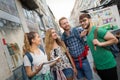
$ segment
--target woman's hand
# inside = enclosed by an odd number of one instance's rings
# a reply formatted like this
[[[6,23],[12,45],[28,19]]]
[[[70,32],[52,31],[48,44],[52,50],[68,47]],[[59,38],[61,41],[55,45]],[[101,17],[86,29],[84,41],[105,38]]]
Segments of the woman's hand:
[[[60,62],[62,59],[59,57],[57,57],[56,60],[56,62]]]
[[[77,76],[77,71],[76,67],[74,68],[73,69],[75,76]]]
[[[43,62],[42,64],[38,66],[34,66],[36,73],[36,74],[42,69],[43,65]]]
[[[53,66],[56,64],[56,63],[61,61],[62,59],[59,57],[57,57],[54,62],[53,62],[48,65]]]

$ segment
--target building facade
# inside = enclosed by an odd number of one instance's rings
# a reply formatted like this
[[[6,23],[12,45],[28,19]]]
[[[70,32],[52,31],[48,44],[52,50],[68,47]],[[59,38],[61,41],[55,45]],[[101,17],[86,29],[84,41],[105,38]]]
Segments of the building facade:
[[[100,8],[100,6],[107,7],[108,6],[117,5],[119,13],[120,13],[120,7],[119,3],[120,5],[120,0],[76,0],[75,3],[74,7],[71,13],[70,19],[71,23],[75,26],[79,26],[79,21],[78,23],[79,20],[78,19],[80,14],[83,13],[87,13],[89,11],[90,12],[97,9],[98,8]]]
[[[80,14],[81,14],[80,10],[81,11],[95,7],[100,6],[100,0],[76,0],[74,6],[73,10],[72,10],[70,18],[70,22],[71,22],[73,26],[79,26],[79,20],[78,19]]]
[[[37,4],[38,8],[34,10],[30,10],[25,8],[22,3],[21,0],[0,0],[0,52],[1,50],[0,57],[0,79],[3,80],[22,80],[20,77],[19,70],[17,71],[17,70],[21,65],[23,61],[22,50],[24,35],[25,32],[33,31],[37,31],[40,35],[45,32],[46,29],[52,27],[59,31],[58,25],[56,24],[54,15],[52,13],[47,4],[45,0],[27,0],[29,1],[33,1]],[[16,71],[18,74],[15,74]],[[15,77],[16,76],[18,77]]]

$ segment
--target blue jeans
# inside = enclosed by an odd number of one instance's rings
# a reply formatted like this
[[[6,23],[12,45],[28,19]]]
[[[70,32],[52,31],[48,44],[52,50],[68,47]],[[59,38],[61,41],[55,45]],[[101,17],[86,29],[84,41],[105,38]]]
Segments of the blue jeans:
[[[88,79],[86,80],[93,80],[93,76],[92,71],[90,67],[90,65],[87,59],[83,60],[82,61],[82,68],[80,68],[79,61],[75,61],[75,63],[78,73],[77,78],[80,79],[84,77]]]

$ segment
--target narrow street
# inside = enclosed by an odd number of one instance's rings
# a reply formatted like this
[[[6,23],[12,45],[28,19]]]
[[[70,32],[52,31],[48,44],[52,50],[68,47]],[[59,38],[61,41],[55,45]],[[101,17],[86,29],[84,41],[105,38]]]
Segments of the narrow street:
[[[120,35],[120,0],[71,0],[67,1],[63,0],[17,0],[0,0],[0,53],[1,51],[0,58],[0,80],[23,80],[23,77],[21,69],[24,60],[23,54],[24,56],[23,47],[25,42],[24,41],[24,37],[25,33],[33,32],[37,32],[39,35],[41,39],[41,43],[39,46],[43,48],[45,51],[45,39],[46,31],[51,28],[53,28],[56,32],[58,34],[58,38],[62,39],[62,35],[64,31],[61,26],[59,20],[62,17],[66,17],[68,20],[71,29],[77,27],[82,27],[82,24],[80,23],[79,16],[84,13],[88,13],[91,17],[91,21],[94,26],[100,27],[107,31],[114,32],[113,34],[118,38],[118,44],[120,43],[120,36],[117,37],[116,35]],[[89,50],[89,53],[87,57],[89,61],[92,71],[94,78],[93,80],[101,80],[97,73],[94,73],[93,66],[93,59],[92,54]],[[117,65],[118,80],[120,80],[120,54],[116,57]],[[70,50],[68,45],[67,48]],[[72,50],[73,48],[70,47]],[[120,50],[119,45],[118,46]],[[85,22],[87,21],[82,21]]]

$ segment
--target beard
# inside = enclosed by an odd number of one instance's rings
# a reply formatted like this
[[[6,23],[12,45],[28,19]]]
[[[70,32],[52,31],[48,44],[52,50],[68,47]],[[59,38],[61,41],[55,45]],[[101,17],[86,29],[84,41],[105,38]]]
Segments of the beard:
[[[84,29],[88,29],[90,26],[90,22],[89,22],[86,28]]]
[[[66,31],[69,31],[70,30],[70,26],[66,26],[68,27],[63,29]]]

